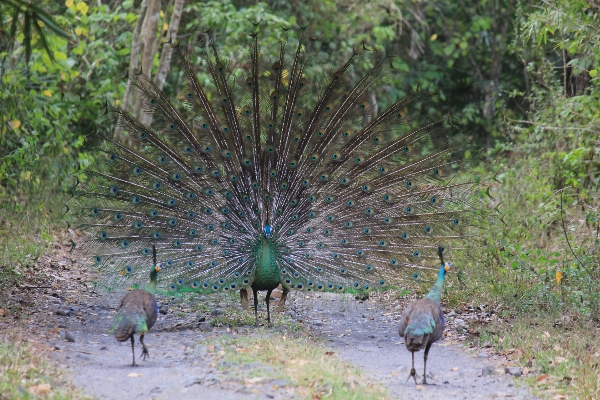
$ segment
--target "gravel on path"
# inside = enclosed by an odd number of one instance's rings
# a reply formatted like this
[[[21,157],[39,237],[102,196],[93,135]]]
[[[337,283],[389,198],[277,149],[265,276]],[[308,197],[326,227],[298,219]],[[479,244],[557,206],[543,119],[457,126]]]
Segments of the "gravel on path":
[[[373,296],[367,301],[359,302],[347,296],[324,293],[315,298],[310,296],[295,296],[290,303],[291,311],[296,317],[305,321],[305,325],[316,334],[326,339],[328,346],[336,349],[340,358],[348,361],[388,387],[390,396],[399,399],[491,399],[495,398],[536,399],[519,379],[505,372],[506,366],[495,356],[490,357],[480,350],[473,355],[455,339],[453,317],[448,317],[447,337],[432,345],[428,360],[428,385],[415,385],[414,380],[407,381],[411,367],[411,354],[405,347],[403,338],[398,335],[398,325],[405,303],[387,299],[383,296]],[[423,371],[423,352],[415,353],[415,367],[420,377]],[[421,384],[422,378],[417,380]]]

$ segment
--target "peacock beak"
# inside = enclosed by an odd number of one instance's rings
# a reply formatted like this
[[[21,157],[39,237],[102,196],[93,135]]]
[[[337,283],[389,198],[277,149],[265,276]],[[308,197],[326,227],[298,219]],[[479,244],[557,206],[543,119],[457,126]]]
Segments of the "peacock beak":
[[[444,268],[445,272],[448,272],[452,267],[452,263],[450,263],[446,262]]]

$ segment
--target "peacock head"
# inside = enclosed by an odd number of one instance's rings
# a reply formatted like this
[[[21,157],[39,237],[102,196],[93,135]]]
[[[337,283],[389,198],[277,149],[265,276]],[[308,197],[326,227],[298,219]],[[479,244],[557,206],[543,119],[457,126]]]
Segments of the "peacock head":
[[[263,230],[264,233],[267,238],[270,238],[272,234],[272,229],[270,225],[266,225]]]

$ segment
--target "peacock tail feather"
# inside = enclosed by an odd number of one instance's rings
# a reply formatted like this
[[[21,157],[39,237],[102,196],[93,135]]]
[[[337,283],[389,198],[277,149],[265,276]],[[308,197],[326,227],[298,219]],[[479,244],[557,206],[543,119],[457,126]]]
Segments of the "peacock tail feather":
[[[415,274],[436,264],[438,244],[443,243],[447,252],[461,253],[461,241],[469,235],[479,178],[467,173],[456,175],[463,161],[462,142],[444,134],[451,128],[446,118],[417,125],[411,117],[422,103],[433,96],[420,90],[395,101],[386,110],[378,112],[369,95],[393,69],[389,58],[378,59],[362,77],[358,77],[357,61],[369,60],[367,51],[355,51],[344,64],[323,78],[309,76],[310,65],[317,59],[310,50],[311,41],[300,33],[294,51],[288,52],[288,41],[280,41],[280,52],[267,67],[261,56],[258,35],[254,33],[248,61],[235,63],[224,58],[209,37],[201,47],[204,56],[201,65],[193,65],[177,44],[169,43],[179,67],[180,94],[171,99],[142,72],[130,79],[142,98],[151,122],[145,124],[117,106],[107,105],[107,112],[129,136],[131,143],[123,143],[97,132],[101,154],[96,164],[82,176],[76,191],[80,226],[94,237],[84,244],[102,275],[100,285],[109,290],[124,287],[137,287],[146,280],[154,244],[163,263],[158,291],[207,293],[236,290],[254,285],[262,290],[280,283],[289,290],[354,292],[408,285]],[[197,69],[202,67],[211,79],[200,81]]]

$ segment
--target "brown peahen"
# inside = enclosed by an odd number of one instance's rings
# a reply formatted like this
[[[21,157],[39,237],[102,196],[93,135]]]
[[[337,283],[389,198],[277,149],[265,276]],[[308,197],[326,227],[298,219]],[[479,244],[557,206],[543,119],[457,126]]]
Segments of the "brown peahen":
[[[417,375],[414,366],[414,353],[424,349],[424,361],[423,384],[427,384],[426,377],[426,366],[428,355],[431,345],[442,337],[445,326],[445,321],[443,311],[440,305],[442,290],[446,273],[451,267],[452,263],[445,263],[443,257],[444,247],[439,247],[438,252],[441,263],[437,280],[427,295],[423,298],[412,302],[405,310],[401,318],[399,329],[399,336],[404,337],[406,347],[412,354],[412,367],[407,382],[412,376],[417,384]]]
[[[363,292],[407,285],[436,255],[437,243],[443,240],[452,251],[461,252],[460,240],[467,234],[479,179],[470,173],[455,174],[463,164],[463,137],[445,135],[448,118],[431,120],[419,126],[415,121],[432,95],[420,90],[396,100],[382,84],[394,68],[390,57],[370,58],[367,50],[355,51],[342,66],[323,75],[313,73],[320,59],[312,51],[313,41],[300,33],[293,52],[286,52],[288,40],[279,41],[280,52],[267,64],[261,54],[258,32],[252,36],[248,60],[232,62],[222,55],[209,35],[198,49],[204,60],[195,65],[177,44],[168,43],[178,63],[177,86],[168,88],[181,94],[170,97],[141,72],[130,79],[143,100],[152,122],[144,123],[117,106],[107,106],[107,113],[127,132],[132,144],[125,144],[99,132],[100,155],[77,189],[82,226],[97,238],[88,243],[96,265],[104,275],[100,285],[110,289],[139,283],[153,243],[164,258],[159,290],[166,293],[240,291],[243,306],[249,288],[253,290],[255,319],[257,325],[257,291],[267,291],[267,298],[280,283],[286,293],[290,290],[342,292]],[[390,105],[384,110],[374,101],[378,93]],[[267,301],[267,320],[270,324],[270,312]]]
[[[142,353],[140,357],[145,360],[149,355],[148,350],[143,341],[145,335],[153,326],[157,320],[158,310],[158,306],[154,297],[156,293],[157,281],[157,275],[161,268],[161,264],[156,262],[156,249],[153,245],[153,252],[154,264],[150,272],[150,283],[142,290],[139,289],[128,292],[121,301],[111,327],[110,334],[114,333],[117,340],[123,342],[129,339],[131,340],[132,354],[132,366],[136,366],[134,346],[134,334],[139,334],[142,347]]]

